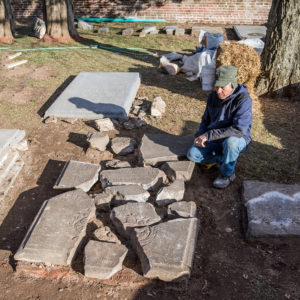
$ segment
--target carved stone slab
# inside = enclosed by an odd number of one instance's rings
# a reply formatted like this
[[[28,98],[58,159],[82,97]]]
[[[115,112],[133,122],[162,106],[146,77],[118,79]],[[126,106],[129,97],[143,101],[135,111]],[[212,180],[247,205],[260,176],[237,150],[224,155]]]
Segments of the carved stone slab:
[[[145,277],[150,278],[158,278],[165,281],[171,281],[179,278],[183,276],[190,276],[190,275],[197,237],[199,225],[198,219],[194,218],[188,219],[177,219],[156,225],[139,228],[134,229],[131,236],[141,262],[143,272]]]
[[[86,227],[89,219],[95,216],[95,207],[92,199],[80,189],[78,190],[70,191],[57,196],[45,201],[34,220],[16,254],[14,259],[31,262],[39,262],[48,263],[56,265],[70,265],[78,247],[85,235]]]

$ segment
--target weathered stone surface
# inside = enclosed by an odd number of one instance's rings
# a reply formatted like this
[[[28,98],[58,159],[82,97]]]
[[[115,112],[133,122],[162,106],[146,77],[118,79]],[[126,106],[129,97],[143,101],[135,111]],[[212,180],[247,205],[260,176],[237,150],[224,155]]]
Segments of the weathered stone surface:
[[[161,168],[166,174],[169,179],[169,180],[173,181],[177,179],[181,180],[188,181],[191,179],[193,172],[195,164],[194,162],[188,161],[173,161],[171,162],[167,162],[163,164]]]
[[[42,19],[38,18],[35,19],[35,24],[33,28],[34,36],[36,36],[38,39],[42,39],[44,36],[46,32],[46,24]]]
[[[157,29],[155,25],[151,25],[153,26],[147,26],[142,29],[142,32],[145,32],[146,34],[157,30]]]
[[[102,118],[104,119],[100,119],[94,120],[94,124],[98,131],[99,130],[101,132],[110,131],[115,130],[113,122],[108,118]]]
[[[161,97],[156,97],[153,101],[151,107],[151,115],[157,117],[161,117],[164,112],[165,114],[166,104]]]
[[[125,129],[127,130],[131,130],[135,128],[136,126],[135,122],[133,121],[135,120],[130,119],[132,120],[127,121],[122,124]]]
[[[131,166],[129,162],[128,161],[114,160],[109,160],[111,161],[107,161],[105,165],[107,169],[108,168],[112,168],[114,169],[123,168],[130,168]]]
[[[122,269],[122,265],[128,251],[128,249],[123,245],[113,243],[90,241],[85,248],[85,264],[84,269],[86,277],[101,279],[108,279],[116,273]]]
[[[173,35],[175,31],[175,29],[167,29],[165,30],[167,35]]]
[[[9,147],[13,147],[19,143],[23,140],[25,136],[25,132],[24,130],[12,129],[0,129],[0,156],[1,158],[2,154],[6,152],[6,151]]]
[[[265,237],[272,236],[270,237],[283,236],[300,236],[300,190],[292,197],[276,191],[267,192],[257,197],[247,201],[246,205],[248,221],[248,228],[247,233],[249,237]]]
[[[133,152],[136,147],[136,142],[134,139],[127,137],[117,137],[111,140],[111,147],[114,153],[118,155],[126,155]]]
[[[196,217],[196,206],[195,202],[191,201],[189,202],[183,201],[179,201],[181,202],[176,202],[169,205],[168,208],[168,213],[169,215],[178,216],[186,218],[189,218]]]
[[[168,186],[161,188],[157,195],[156,200],[157,205],[159,206],[163,206],[169,204],[173,202],[180,201],[183,199],[185,190],[184,181],[182,180],[177,180]]]
[[[237,25],[233,26],[233,27],[239,39],[256,38],[263,38],[266,36],[266,32],[267,28],[264,26],[257,26],[239,25]]]
[[[93,29],[93,25],[81,20],[79,20],[78,23],[78,27],[79,29],[92,31]]]
[[[159,30],[154,30],[149,33],[151,35],[155,35],[159,33]]]
[[[131,236],[141,263],[144,276],[148,278],[158,278],[165,281],[171,281],[184,276],[190,276],[190,275],[199,226],[199,221],[195,218],[190,218],[188,219],[177,219],[156,225],[139,228],[135,228],[132,233]]]
[[[112,194],[105,192],[98,194],[95,195],[94,199],[94,203],[98,209],[99,208],[106,210],[109,210],[112,198]]]
[[[134,29],[132,28],[127,28],[123,30],[122,33],[123,36],[129,36],[133,35],[134,31]]]
[[[180,136],[165,134],[145,134],[142,139],[140,150],[143,160],[146,165],[156,165],[158,162],[175,161],[179,159],[179,157],[185,157],[188,149],[193,144],[194,138],[193,136]]]
[[[86,227],[89,219],[95,216],[95,207],[91,198],[81,190],[73,190],[59,195],[44,202],[21,244],[19,249],[15,255],[15,259],[24,261],[49,263],[56,265],[71,265],[72,260],[76,253],[76,251],[85,235]]]
[[[141,31],[139,34],[140,39],[142,37],[144,37],[148,34],[145,32]]]
[[[164,175],[162,171],[156,168],[144,167],[146,168],[140,167],[136,168],[126,168],[115,170],[105,170],[100,173],[100,179],[103,187],[119,185],[139,185],[143,187],[143,189],[148,190],[153,189],[164,181]]]
[[[104,226],[97,229],[93,232],[93,235],[96,240],[104,242],[116,243],[120,244],[121,243],[117,236],[114,234],[108,226]]]
[[[111,194],[114,196],[113,203],[114,204],[118,204],[124,202],[145,202],[149,199],[150,195],[148,191],[144,190],[140,185],[120,185],[122,186],[117,186],[107,187],[105,190],[106,192]]]
[[[97,150],[101,151],[105,151],[107,146],[109,142],[109,137],[106,133],[100,132],[89,132],[87,136],[87,140],[89,143],[91,148],[97,149]]]
[[[185,33],[185,29],[183,28],[177,28],[175,31],[175,35],[178,36],[183,36]]]
[[[119,233],[127,238],[132,228],[146,226],[154,224],[160,222],[161,220],[160,216],[157,214],[153,205],[149,203],[127,203],[127,204],[116,207],[112,210],[110,215],[111,219]]]
[[[98,30],[98,34],[108,34],[109,32],[109,28],[107,27],[100,27]]]
[[[165,64],[161,67],[164,71],[170,75],[175,75],[179,73],[180,72],[180,68],[177,64],[173,63],[168,63],[166,64]],[[151,110],[152,112],[152,109]]]
[[[260,196],[268,192],[277,192],[293,197],[293,195],[299,192],[300,192],[300,185],[298,184],[290,185],[292,184],[286,184],[272,183],[264,182],[253,180],[248,180],[243,182],[243,200],[245,203],[252,199]]]
[[[54,188],[60,189],[79,188],[86,192],[89,191],[92,186],[98,181],[100,169],[101,169],[100,165],[70,160],[65,165],[55,184]]]
[[[44,117],[53,116],[64,118],[93,119],[105,118],[120,119],[126,119],[129,112],[141,82],[139,73],[131,72],[81,72],[76,77],[60,95],[45,113]]]

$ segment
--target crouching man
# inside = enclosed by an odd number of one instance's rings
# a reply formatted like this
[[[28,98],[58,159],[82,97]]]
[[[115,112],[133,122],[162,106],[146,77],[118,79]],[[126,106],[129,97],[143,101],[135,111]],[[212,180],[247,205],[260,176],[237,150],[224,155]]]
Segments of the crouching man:
[[[213,186],[217,188],[226,188],[235,178],[235,168],[239,154],[246,149],[251,140],[252,114],[252,101],[249,95],[247,87],[241,84],[237,84],[237,69],[233,66],[222,66],[216,69],[216,75],[215,90],[208,97],[206,108],[200,124],[199,129],[195,135],[194,145],[188,151],[187,155],[188,159],[197,163],[216,163],[220,165],[220,175],[213,181]]]

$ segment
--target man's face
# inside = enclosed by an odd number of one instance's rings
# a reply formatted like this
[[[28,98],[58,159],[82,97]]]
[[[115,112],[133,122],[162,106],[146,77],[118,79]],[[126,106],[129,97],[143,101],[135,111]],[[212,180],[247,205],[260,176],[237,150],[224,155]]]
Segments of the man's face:
[[[230,96],[233,90],[232,84],[231,83],[223,87],[217,87],[216,85],[215,90],[217,94],[219,99],[225,99],[229,96]]]

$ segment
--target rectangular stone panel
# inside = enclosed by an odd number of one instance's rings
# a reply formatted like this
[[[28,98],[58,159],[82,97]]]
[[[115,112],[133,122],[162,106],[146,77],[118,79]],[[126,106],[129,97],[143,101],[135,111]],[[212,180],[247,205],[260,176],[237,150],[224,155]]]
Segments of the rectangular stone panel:
[[[60,189],[64,189],[79,188],[86,192],[88,192],[92,186],[96,183],[99,177],[99,173],[101,168],[100,165],[83,162],[70,160],[65,165],[55,184],[54,188]]]
[[[187,219],[177,219],[156,225],[139,228],[135,228],[132,234],[132,240],[134,244],[141,262],[143,272],[145,277],[150,278],[157,278],[166,281],[171,281],[184,276],[190,276],[192,264],[197,238],[199,227],[199,222],[197,218],[191,218]]]
[[[78,189],[70,192],[64,193],[45,201],[33,222],[19,248],[14,259],[23,261],[48,263],[56,265],[71,265],[72,259],[76,253],[77,249],[86,233],[86,227],[89,219],[95,216],[95,206],[92,199],[82,190]]]
[[[142,139],[140,150],[140,153],[145,165],[155,165],[159,162],[173,161],[177,160],[181,157],[185,157],[188,149],[193,145],[194,137],[192,136],[179,136],[168,134],[145,134]]]
[[[67,118],[97,119],[102,117],[107,118],[125,118],[128,114],[137,92],[141,81],[139,73],[130,72],[81,72],[76,77],[49,108],[46,112],[44,117],[53,116]]]
[[[0,159],[2,155],[8,148],[13,146],[20,142],[20,141],[24,139],[25,135],[25,131],[24,130],[12,129],[0,129]]]
[[[264,26],[256,26],[240,25],[236,25],[235,24],[234,29],[239,39],[243,40],[244,39],[259,38],[263,38],[266,36],[266,32],[267,28]]]

